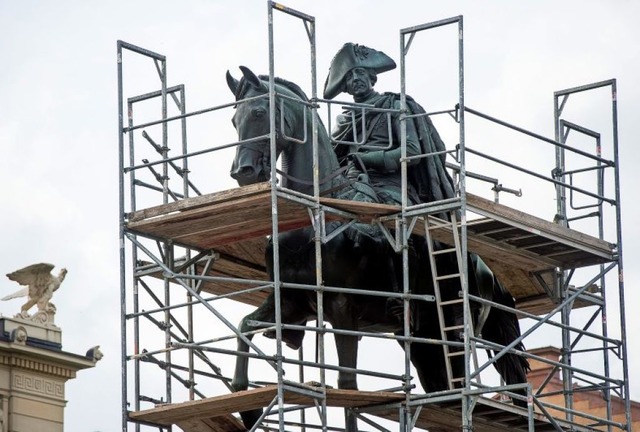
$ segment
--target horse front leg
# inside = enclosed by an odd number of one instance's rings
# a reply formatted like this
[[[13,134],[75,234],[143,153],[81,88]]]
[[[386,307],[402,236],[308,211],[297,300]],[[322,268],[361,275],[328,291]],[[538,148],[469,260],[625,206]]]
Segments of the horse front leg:
[[[249,382],[248,375],[248,370],[249,358],[241,353],[249,353],[249,344],[242,338],[238,337],[237,342],[237,350],[240,355],[237,356],[234,374],[231,385],[235,392],[247,390]],[[243,333],[245,333],[256,328],[249,325],[249,322],[253,320],[273,322],[273,301],[272,297],[268,297],[258,309],[243,318],[240,323],[238,330]],[[258,420],[262,414],[262,409],[259,408],[254,410],[242,412],[240,413],[243,423],[247,429],[251,429]],[[247,334],[246,337],[250,342],[253,338],[253,334]]]
[[[249,345],[243,338],[237,337],[237,351],[240,355],[237,356],[234,374],[231,384],[232,387],[235,392],[246,390],[248,387],[248,371],[249,357],[241,354],[249,353]],[[252,329],[248,324],[249,321],[254,319],[255,312],[246,316],[242,319],[238,328],[239,332],[244,333]],[[246,335],[246,337],[250,342],[253,338],[253,334]]]
[[[342,367],[355,369],[357,365],[357,360],[358,338],[354,336],[338,335],[336,333],[335,338],[339,364]],[[358,390],[356,373],[351,371],[346,371],[340,370],[338,374],[338,389],[349,389]],[[339,329],[343,327],[335,327]]]

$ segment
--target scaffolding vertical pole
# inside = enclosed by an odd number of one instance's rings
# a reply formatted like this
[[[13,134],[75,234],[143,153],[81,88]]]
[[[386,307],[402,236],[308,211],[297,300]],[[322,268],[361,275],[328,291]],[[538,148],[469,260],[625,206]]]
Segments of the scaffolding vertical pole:
[[[460,165],[459,178],[459,190],[461,202],[460,217],[460,229],[462,265],[460,270],[462,281],[463,304],[464,316],[464,338],[465,388],[467,391],[462,396],[462,408],[463,418],[462,431],[473,431],[472,414],[473,406],[471,398],[468,392],[471,387],[471,342],[471,334],[473,327],[471,316],[469,292],[467,236],[466,195],[466,173],[465,118],[464,81],[464,46],[463,17],[458,15],[458,61],[459,69],[458,73],[459,85],[459,114],[458,118],[459,122],[460,153],[459,158]]]
[[[624,285],[622,261],[622,237],[618,149],[617,106],[617,93],[616,80],[613,79],[564,90],[554,92],[554,111],[557,139],[560,138],[560,130],[562,122],[560,118],[564,105],[571,94],[604,87],[611,87],[612,113],[613,162],[615,199],[613,203],[615,208],[617,247],[617,257],[616,262],[618,269],[619,299],[621,340],[620,355],[623,365],[623,392],[625,408],[627,415],[627,428],[631,428],[630,409],[630,400],[628,382],[628,367],[626,349],[626,321],[624,303]],[[608,348],[609,344],[607,340],[608,330],[605,281],[603,274],[600,278],[601,284],[601,295],[604,302],[601,308],[602,317],[603,349],[604,374],[608,379],[610,372]],[[604,389],[604,396],[606,400],[607,420],[612,420],[613,416],[611,404],[611,392],[608,383]],[[599,218],[598,223],[599,238],[603,239],[604,233],[602,203],[601,201],[598,207]],[[604,196],[604,180],[602,170],[598,170],[598,196]],[[563,174],[564,166],[557,165],[554,175],[559,176]],[[600,141],[597,137],[597,144],[596,150],[597,156],[601,155]],[[562,103],[558,104],[559,97],[563,97]],[[563,220],[566,224],[566,207]],[[612,430],[611,425],[607,425],[607,430]],[[600,265],[601,275],[603,272]],[[566,388],[570,383],[565,385]]]
[[[601,134],[568,122],[564,120],[559,120],[562,127],[561,134],[562,140],[562,144],[566,144],[569,132],[575,130],[594,139],[596,144],[595,149],[595,155],[598,159],[596,163],[596,178],[597,196],[601,197],[605,197],[604,180],[604,168],[607,168],[602,162],[602,149]],[[606,317],[606,304],[604,303],[597,306],[601,315],[602,346],[603,360],[603,373],[606,378],[610,377],[610,367],[609,354],[610,344],[608,338],[608,325]],[[598,238],[605,241],[604,228],[604,217],[603,200],[600,198],[595,206],[596,208]],[[613,421],[613,415],[611,401],[611,389],[609,383],[604,383],[602,390],[605,402],[606,420]],[[599,268],[600,276],[599,280],[600,286],[600,294],[602,298],[606,299],[607,295],[605,272],[605,265],[600,263]],[[611,432],[613,425],[607,424],[607,431]],[[568,221],[574,218],[567,217]],[[575,209],[572,204],[570,208]],[[577,341],[572,343],[573,347]]]
[[[326,389],[326,372],[324,366],[324,313],[323,300],[324,296],[322,288],[323,283],[322,266],[323,212],[320,205],[320,190],[318,144],[318,132],[319,122],[317,112],[317,86],[316,41],[315,18],[272,1],[268,1],[269,23],[269,64],[270,120],[274,123],[270,124],[270,133],[274,135],[271,148],[272,164],[272,199],[276,196],[275,163],[277,156],[275,149],[275,105],[274,64],[275,50],[273,40],[273,9],[277,10],[302,20],[310,43],[311,93],[312,104],[310,110],[312,125],[312,162],[313,170],[312,174],[314,203],[312,210],[314,231],[314,242],[317,313],[317,354],[316,363],[320,364],[319,370],[321,387]],[[320,404],[322,430],[326,431],[328,427],[326,416],[326,398],[322,397]],[[279,327],[278,320],[281,320],[279,309],[280,301],[276,295],[276,326]],[[284,420],[282,406],[280,404],[280,430],[282,430]],[[282,381],[279,377],[278,386],[279,402],[281,402]],[[274,240],[274,266],[279,253],[276,249]],[[350,421],[356,422],[354,415],[349,415]],[[281,337],[276,333],[278,344],[281,344]],[[302,411],[303,426],[304,430],[304,411]],[[273,239],[277,237],[274,229]]]
[[[573,421],[574,416],[571,410],[573,410],[573,371],[570,367],[572,363],[571,346],[571,341],[570,316],[572,305],[572,301],[562,308],[561,313],[561,321],[564,326],[562,330],[562,339],[561,362],[568,367],[562,369],[562,377],[566,411],[566,420]],[[568,296],[567,288],[563,273],[560,286],[562,291],[562,301]]]
[[[273,3],[268,1],[268,27],[269,79],[269,130],[270,152],[270,166],[272,229],[273,267],[273,274],[275,309],[276,341],[277,389],[277,400],[279,416],[279,431],[284,432],[285,428],[284,419],[284,406],[282,340],[281,295],[282,286],[280,276],[279,247],[279,233],[277,192],[277,178],[276,174],[277,159],[276,142],[277,138],[276,129],[276,109],[274,72],[274,40],[273,17]]]
[[[602,342],[603,346],[603,371],[605,377],[610,377],[609,343],[607,339],[609,337],[608,324],[606,319],[607,313],[605,305],[600,306],[602,335],[604,339]],[[603,392],[606,404],[606,418],[609,420],[613,419],[613,415],[611,401],[611,393],[610,384],[606,383]],[[598,228],[599,238],[604,240],[604,223],[603,202],[599,200],[598,209]],[[602,298],[606,298],[607,293],[606,284],[606,279],[604,275],[604,264],[600,264],[599,268],[602,275],[600,279],[600,293]],[[604,170],[600,168],[597,172],[598,178],[598,196],[604,196]],[[597,139],[597,156],[601,158],[601,142],[599,136]],[[607,431],[612,432],[612,425],[607,425]],[[601,167],[602,163],[598,160],[598,166]]]
[[[565,153],[564,148],[555,145],[555,168],[553,171],[553,178],[559,182],[555,185],[556,193],[556,219],[558,224],[565,227],[568,226],[566,207],[566,190],[563,185],[565,180],[564,176],[565,166]],[[570,325],[569,318],[571,304],[562,308],[560,313],[561,321],[564,326],[561,332],[562,343],[561,354],[561,362],[569,367],[570,363],[570,351],[571,349],[569,325]],[[558,104],[558,96],[554,97],[554,123],[555,141],[561,142],[561,130],[560,117],[565,104],[569,96],[565,94],[562,103]],[[566,298],[565,279],[565,272],[561,269],[557,268],[554,275],[555,294],[561,302]],[[563,396],[565,400],[565,407],[572,408],[572,403],[570,379],[572,372],[569,368],[562,368]],[[572,415],[569,411],[565,415],[568,420],[571,420]]]
[[[566,203],[566,189],[562,184],[556,183],[556,203],[557,207],[556,212],[556,218],[561,226],[567,226]],[[554,179],[564,184],[565,152],[563,148],[555,145],[555,157],[556,165],[553,174]],[[561,104],[558,103],[558,96],[554,97],[554,120],[555,141],[561,142],[561,130],[560,117],[568,96],[569,95],[565,95]]]
[[[126,169],[125,160],[124,134],[129,133],[129,160],[130,166],[135,165],[134,137],[131,128],[133,124],[133,104],[128,100],[127,109],[128,129],[124,128],[124,110],[123,49],[148,57],[162,64],[158,71],[162,79],[166,72],[166,57],[153,52],[119,40],[117,44],[117,55],[119,134],[119,238],[120,260],[120,290],[121,312],[121,359],[122,375],[121,379],[122,387],[121,391],[122,399],[122,430],[127,431],[129,406],[127,360],[127,300],[125,230],[126,217],[125,202],[125,174],[129,174],[130,211],[136,211],[136,201],[135,188],[136,184],[135,171]],[[132,306],[134,310],[133,346],[134,354],[134,381],[133,410],[140,410],[140,367],[139,350],[140,332],[139,319],[138,278],[135,274],[137,263],[137,246],[133,246],[131,255],[133,286]],[[166,97],[166,80],[163,81],[164,94]],[[140,424],[136,422],[135,430],[140,431]],[[166,120],[166,104],[162,120]],[[168,395],[171,389],[166,389]]]
[[[320,192],[318,134],[319,121],[317,111],[317,66],[315,18],[272,1],[269,4],[280,11],[301,19],[306,30],[310,46],[311,92],[312,103],[310,111],[312,126],[312,169],[313,199],[314,203],[312,212],[314,231],[314,249],[317,313],[316,324],[318,329],[316,341],[317,345],[316,350],[317,355],[316,362],[320,364],[319,372],[321,388],[326,388],[326,371],[323,367],[325,360],[324,338],[325,334],[322,330],[324,326],[324,294],[322,288],[323,284],[322,261],[323,221],[324,217],[320,204]],[[321,409],[321,427],[323,431],[327,431],[326,410],[327,412],[326,397],[320,401]],[[304,419],[304,410],[302,414]]]
[[[573,421],[573,389],[572,378],[573,372],[571,368],[571,345],[570,318],[571,309],[573,305],[569,303],[560,311],[561,321],[564,326],[561,331],[562,339],[561,362],[568,367],[562,369],[563,392],[566,410],[565,416],[568,421]],[[565,149],[559,146],[555,146],[555,153],[556,165],[553,173],[554,179],[561,183],[556,183],[556,219],[561,226],[568,227],[568,221],[566,204],[565,171]],[[562,103],[558,105],[558,98],[554,96],[554,122],[555,140],[558,142],[564,142],[561,132],[561,126],[560,117],[565,104],[569,95],[565,95]],[[555,273],[556,294],[562,302],[568,296],[566,276],[565,272],[561,269],[557,269]]]
[[[406,100],[406,55],[409,47],[405,44],[405,35],[401,30],[400,35],[400,111],[400,135],[401,157],[401,205],[402,211],[400,223],[400,232],[395,234],[401,236],[402,252],[402,274],[403,292],[406,296],[409,292],[409,275],[408,250],[408,239],[406,210],[408,206],[407,155],[406,143],[407,139],[406,116],[407,109]],[[403,301],[403,334],[407,339],[403,343],[405,354],[403,387],[405,391],[405,405],[400,409],[401,417],[400,422],[401,430],[408,432],[411,424],[410,396],[411,374],[410,368],[411,352],[411,343],[408,337],[411,333],[410,324],[410,301],[406,297]],[[411,39],[416,34],[411,33]]]
[[[162,164],[163,180],[163,204],[167,204],[168,202],[169,189],[168,164],[166,160],[168,157],[168,124],[166,120],[168,116],[167,97],[167,86],[166,63],[166,59],[162,59],[159,73],[161,81],[161,93],[162,127],[162,158],[166,161]]]
[[[324,346],[325,342],[324,325],[324,294],[322,288],[323,283],[322,260],[322,222],[323,217],[321,213],[320,202],[319,156],[318,143],[317,82],[316,32],[315,25],[315,19],[311,17],[301,17],[305,24],[309,23],[307,30],[310,42],[311,90],[313,104],[311,108],[312,124],[313,181],[314,205],[315,251],[316,273],[316,280],[317,316],[316,323],[318,327],[317,348],[317,357],[316,362],[323,366],[325,362]],[[321,427],[323,431],[327,431],[327,410],[326,397],[320,401],[321,409]],[[319,368],[321,388],[326,388],[326,374],[324,366]],[[356,422],[355,418],[351,413],[350,421]]]
[[[167,163],[169,147],[168,146],[168,124],[166,120],[168,116],[167,97],[167,80],[166,59],[160,60],[160,68],[159,72],[161,83],[161,96],[162,126],[162,158],[164,162],[162,164],[162,172],[163,204],[168,204],[169,190],[168,163]],[[165,371],[166,395],[166,402],[171,404],[172,398],[172,386],[171,351],[167,350],[165,354],[165,360],[167,367]],[[171,312],[167,309],[164,314],[165,336],[165,347],[169,348],[171,344],[171,334],[170,330],[171,324]],[[168,268],[174,269],[173,255],[174,257],[173,245],[170,241],[164,244],[166,264]],[[170,283],[168,279],[164,277],[164,306],[168,306],[171,304],[170,295]]]
[[[609,337],[608,324],[606,318],[607,313],[605,305],[600,306],[602,335],[604,339],[602,342],[603,346],[603,370],[605,378],[610,376],[609,343],[607,339]],[[597,172],[597,193],[600,197],[605,195],[604,184],[604,167],[599,159],[596,164],[599,168]],[[606,418],[612,421],[613,415],[611,401],[611,394],[610,383],[606,383],[603,390],[606,406]],[[604,221],[603,202],[601,199],[598,204],[598,232],[600,240],[604,240]],[[604,275],[604,264],[600,264],[599,269],[602,276],[600,279],[600,293],[602,298],[606,298],[607,293],[606,286],[606,279]],[[602,157],[600,134],[596,139],[596,157]],[[612,432],[613,430],[611,425],[607,425],[607,431]]]
[[[466,178],[465,155],[464,86],[464,56],[463,19],[462,15],[401,30],[401,111],[401,116],[405,115],[406,105],[405,57],[416,32],[452,24],[457,24],[458,49],[458,111],[460,154],[459,185],[461,211],[460,226],[460,250],[462,258],[460,268],[461,287],[463,300],[464,338],[464,359],[465,375],[464,388],[462,394],[462,430],[469,431],[473,429],[472,418],[473,404],[469,392],[471,384],[471,345],[472,341],[471,336],[473,325],[471,317],[468,281],[468,277],[466,209]],[[401,121],[401,132],[404,136],[402,155],[403,220],[403,252],[406,247],[407,236],[404,213],[407,202],[407,180],[406,165],[403,160],[406,156],[406,124]],[[410,39],[405,43],[403,36],[410,33]],[[405,318],[408,313],[405,306]],[[403,266],[406,262],[403,258]],[[405,345],[409,345],[408,341]]]
[[[187,140],[187,120],[185,116],[186,112],[186,93],[184,85],[180,85],[179,88],[180,100],[179,105],[180,115],[182,116],[180,125],[181,133],[182,155],[186,155],[188,153]],[[183,196],[188,199],[189,195],[189,177],[188,158],[183,156],[182,161],[182,169],[181,176],[183,180]]]
[[[140,410],[140,390],[141,386],[140,377],[140,360],[137,356],[134,361],[134,405],[133,410]],[[133,333],[134,349],[133,356],[139,355],[140,339],[140,318],[136,315],[133,321]],[[132,210],[136,210],[136,199],[135,188],[136,174],[134,170],[129,173],[130,205]],[[137,277],[133,277],[133,283],[132,302],[133,312],[137,314],[139,312],[139,285]],[[135,165],[135,155],[134,138],[133,133],[129,133],[129,163],[131,166]],[[133,127],[133,104],[130,100],[127,105],[128,107],[128,126]],[[132,247],[131,260],[132,269],[136,269],[137,257],[137,249]],[[136,431],[140,431],[140,426],[136,424]]]
[[[187,341],[191,344],[195,341],[194,332],[193,301],[193,295],[188,291],[186,295],[187,307]],[[195,375],[194,371],[195,367],[193,347],[188,349],[188,380],[189,400],[195,400]],[[188,158],[184,157],[182,160],[181,176],[183,181],[183,195],[185,199],[189,197],[189,179]],[[181,133],[182,155],[188,154],[187,141],[187,130],[186,117],[181,117],[181,123],[180,121]],[[186,95],[184,85],[180,85],[180,94],[179,106],[180,114],[183,116],[186,114]],[[196,262],[184,270],[194,275],[197,273]],[[197,281],[192,279],[187,282],[196,290]],[[187,249],[185,259],[188,263],[191,257],[191,251]]]
[[[118,163],[119,205],[118,211],[119,227],[119,253],[120,275],[119,279],[120,287],[120,311],[121,317],[120,321],[121,329],[121,407],[122,419],[121,426],[123,432],[126,432],[128,419],[127,412],[127,366],[126,361],[127,343],[126,320],[126,292],[125,257],[124,239],[125,225],[124,215],[125,213],[125,199],[124,174],[123,170],[124,164],[124,117],[123,108],[124,104],[123,87],[122,48],[122,41],[117,41],[117,70],[118,92],[118,147],[119,159]]]
[[[616,221],[617,231],[618,267],[619,303],[621,335],[622,344],[621,347],[621,354],[623,365],[623,385],[625,405],[625,417],[627,430],[631,432],[631,406],[628,363],[626,322],[624,286],[622,225],[621,208],[620,177],[618,130],[617,95],[617,83],[615,79],[611,79],[612,101],[613,149],[615,167],[614,171],[615,181]]]

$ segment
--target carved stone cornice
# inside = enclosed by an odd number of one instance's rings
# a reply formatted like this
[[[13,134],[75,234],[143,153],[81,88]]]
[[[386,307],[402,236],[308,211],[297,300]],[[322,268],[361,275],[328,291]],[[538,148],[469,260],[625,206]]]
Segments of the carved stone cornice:
[[[63,366],[57,364],[53,364],[48,361],[19,355],[0,353],[0,366],[5,366],[22,369],[48,375],[66,379],[71,379],[75,378],[77,369]]]

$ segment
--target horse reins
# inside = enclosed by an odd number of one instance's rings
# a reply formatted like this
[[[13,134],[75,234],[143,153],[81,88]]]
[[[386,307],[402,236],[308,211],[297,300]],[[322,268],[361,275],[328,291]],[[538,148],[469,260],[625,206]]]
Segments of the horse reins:
[[[281,169],[276,169],[276,173],[280,175],[290,181],[306,186],[313,186],[315,182],[308,180],[300,179],[280,170]],[[337,177],[343,174],[348,170],[349,166],[343,166],[334,171],[327,176],[319,180],[319,185],[323,185],[328,183]],[[338,185],[323,191],[320,195],[323,196],[327,196],[334,192],[341,190],[347,187],[351,186],[356,182],[349,179],[346,179],[346,181]]]

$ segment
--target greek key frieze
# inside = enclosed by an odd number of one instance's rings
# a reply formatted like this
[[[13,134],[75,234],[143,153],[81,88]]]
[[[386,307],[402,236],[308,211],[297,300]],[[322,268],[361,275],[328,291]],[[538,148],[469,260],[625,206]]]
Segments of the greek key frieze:
[[[13,373],[13,388],[17,390],[21,390],[29,392],[41,394],[46,396],[64,399],[64,383],[59,382],[41,377],[19,373]]]

